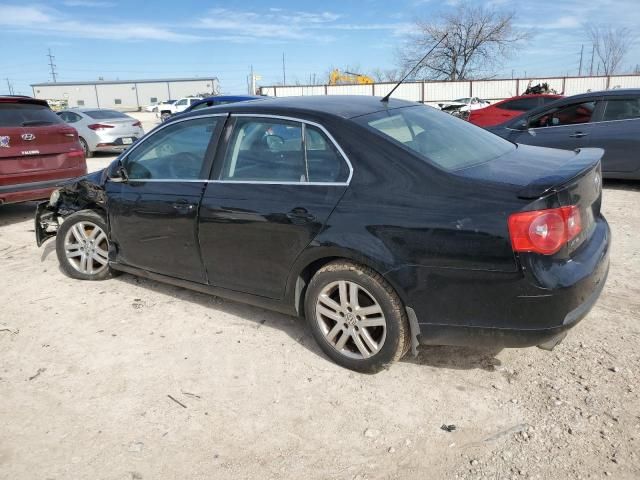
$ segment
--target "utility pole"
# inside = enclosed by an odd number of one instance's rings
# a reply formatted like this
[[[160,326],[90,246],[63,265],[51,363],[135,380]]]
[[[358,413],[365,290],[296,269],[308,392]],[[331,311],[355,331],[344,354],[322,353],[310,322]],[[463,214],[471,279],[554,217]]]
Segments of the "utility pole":
[[[250,89],[249,94],[251,95],[255,95],[256,85],[255,77],[253,67],[253,65],[251,65],[250,70],[250,80],[249,85],[250,83]]]
[[[51,72],[51,76],[54,83],[57,81],[55,67],[57,66],[52,62],[55,58],[52,54],[50,48],[48,51],[49,64]]]
[[[580,59],[579,68],[579,76],[582,76],[583,55],[584,46],[583,44],[581,47]]]
[[[286,74],[285,59],[285,55],[283,51],[282,57],[282,61],[283,77],[283,86],[286,85]]]
[[[13,87],[12,86],[10,82],[9,78],[6,78],[7,85],[8,87],[9,95],[14,95]]]
[[[590,72],[590,76],[593,76],[593,64],[594,60],[595,44],[592,44],[592,52],[591,59]]]

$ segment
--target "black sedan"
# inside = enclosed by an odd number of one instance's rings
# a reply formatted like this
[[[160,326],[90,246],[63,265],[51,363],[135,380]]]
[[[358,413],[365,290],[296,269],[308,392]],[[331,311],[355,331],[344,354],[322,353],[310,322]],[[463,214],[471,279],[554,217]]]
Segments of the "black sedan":
[[[516,145],[433,108],[398,100],[384,102],[372,97],[301,97],[237,103],[193,112],[161,125],[124,153],[107,169],[65,185],[36,210],[36,233],[38,245],[55,234],[57,254],[63,270],[75,279],[102,280],[120,271],[305,317],[321,349],[340,365],[360,371],[376,371],[416,348],[418,343],[459,345],[554,346],[594,305],[604,285],[609,266],[609,228],[601,213],[600,149],[586,149],[573,152]]]
[[[494,133],[515,143],[572,150],[577,148],[594,147],[606,150],[602,159],[602,170],[605,178],[640,180],[640,89],[617,89],[607,91],[593,92],[564,98],[524,114],[500,125],[488,129]]]

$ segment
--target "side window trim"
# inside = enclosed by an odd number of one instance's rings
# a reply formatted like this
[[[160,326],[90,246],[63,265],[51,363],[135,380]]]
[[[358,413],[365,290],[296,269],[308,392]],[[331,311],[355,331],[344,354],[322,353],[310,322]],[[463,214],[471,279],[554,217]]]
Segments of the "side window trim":
[[[174,183],[178,182],[185,183],[207,183],[211,181],[207,179],[210,175],[214,162],[213,158],[216,154],[216,150],[220,150],[217,146],[221,141],[221,134],[224,129],[228,118],[224,118],[212,133],[205,155],[202,174],[203,178],[199,179],[131,179],[130,182],[147,183]],[[207,114],[193,116],[162,124],[145,136],[143,141],[136,142],[133,146],[129,148],[119,160],[120,164],[125,164],[127,159],[131,153],[144,144],[149,141],[161,131],[173,125],[180,123],[204,118],[217,117],[228,117],[228,112],[223,113]]]
[[[325,127],[318,123],[304,119],[273,114],[233,113],[229,116],[231,120],[241,117],[261,118],[290,121],[302,124],[302,131],[303,149],[305,157],[305,164],[308,171],[307,155],[305,141],[306,125],[314,126],[324,133],[337,150],[348,168],[349,174],[347,179],[342,182],[297,182],[275,181],[235,180],[226,180],[220,179],[222,168],[215,168],[216,174],[216,179],[212,179],[207,182],[212,183],[254,184],[291,185],[332,186],[348,186],[353,176],[353,166],[345,152],[335,139]],[[231,130],[235,127],[235,121],[230,121],[228,125],[229,130],[226,130],[223,150],[230,148],[229,142]],[[219,164],[221,159],[217,154],[215,163]],[[309,174],[307,170],[307,180]]]

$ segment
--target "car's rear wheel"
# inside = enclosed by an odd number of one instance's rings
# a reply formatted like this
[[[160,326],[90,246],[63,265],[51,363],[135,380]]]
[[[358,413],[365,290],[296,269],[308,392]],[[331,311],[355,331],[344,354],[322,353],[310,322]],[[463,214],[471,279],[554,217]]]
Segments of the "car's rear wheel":
[[[56,251],[58,259],[63,270],[69,277],[82,280],[102,280],[112,277],[113,273],[108,264],[108,256],[109,242],[106,222],[103,216],[94,211],[84,210],[75,213],[67,217],[58,230],[56,241]]]
[[[93,156],[93,152],[89,148],[88,144],[84,138],[80,137],[79,140],[81,146],[85,156],[85,158],[90,158]]]
[[[305,300],[305,316],[316,340],[323,351],[338,364],[347,368],[363,372],[376,372],[405,355],[409,349],[410,339],[407,317],[400,298],[389,284],[377,273],[370,268],[346,261],[338,261],[331,263],[320,269],[312,279],[308,287]]]

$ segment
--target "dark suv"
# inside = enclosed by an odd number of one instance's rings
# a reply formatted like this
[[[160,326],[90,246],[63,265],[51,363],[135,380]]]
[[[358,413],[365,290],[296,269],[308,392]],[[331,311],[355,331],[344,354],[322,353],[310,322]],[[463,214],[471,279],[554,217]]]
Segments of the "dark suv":
[[[46,101],[28,97],[14,96],[0,96],[0,204],[33,200],[47,198],[56,185],[62,181],[86,174],[87,168],[84,154],[79,142],[77,131],[63,122],[49,107]]]

